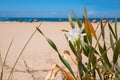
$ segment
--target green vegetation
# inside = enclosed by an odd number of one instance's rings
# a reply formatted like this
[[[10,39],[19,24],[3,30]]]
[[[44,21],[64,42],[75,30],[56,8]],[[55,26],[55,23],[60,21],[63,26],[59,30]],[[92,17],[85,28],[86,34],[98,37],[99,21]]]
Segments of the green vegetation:
[[[49,74],[46,79],[46,80],[48,79],[52,80],[60,71],[63,75],[65,80],[94,80],[98,79],[103,80],[119,80],[120,78],[120,64],[118,64],[118,62],[120,51],[120,38],[117,33],[117,19],[115,19],[115,25],[113,28],[111,25],[107,20],[104,24],[102,21],[102,19],[95,30],[93,26],[91,23],[88,19],[88,17],[86,9],[84,9],[84,15],[83,17],[84,21],[83,21],[84,23],[82,24],[77,17],[73,11],[73,13],[79,28],[77,28],[69,15],[68,18],[72,28],[73,29],[69,31],[67,30],[61,30],[64,31],[65,35],[66,38],[74,56],[72,56],[70,52],[66,50],[65,49],[64,54],[66,54],[70,57],[77,67],[78,69],[78,73],[74,73],[74,71],[71,67],[71,66],[65,57],[61,55],[57,48],[57,47],[54,42],[45,35],[44,34],[38,27],[36,28],[45,38],[52,48],[56,51],[58,56],[61,61],[65,66],[67,69],[68,70],[64,69],[57,64],[54,65],[51,69]],[[106,33],[105,29],[107,25],[108,26],[109,32],[109,42],[106,42],[106,39],[105,39],[107,31]],[[88,61],[87,60],[86,64],[82,62],[83,58],[82,55],[84,55],[86,56]],[[101,30],[99,34],[95,34],[99,26]],[[113,53],[112,60],[108,58],[108,54],[112,55]],[[108,52],[112,49],[111,53]],[[109,43],[110,45],[107,44]]]

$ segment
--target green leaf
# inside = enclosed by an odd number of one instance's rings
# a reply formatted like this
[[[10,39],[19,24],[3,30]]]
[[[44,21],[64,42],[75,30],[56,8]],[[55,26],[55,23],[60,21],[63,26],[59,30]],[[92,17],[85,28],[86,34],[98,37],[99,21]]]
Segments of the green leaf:
[[[93,67],[96,63],[96,58],[93,52],[91,52],[90,55],[90,59],[92,63]]]
[[[44,35],[41,30],[37,27],[35,28],[43,35]]]
[[[50,46],[57,52],[58,52],[58,50],[56,46],[52,40],[47,37],[45,37]]]
[[[92,66],[94,67],[92,67],[92,71],[91,71],[93,75],[93,77],[95,77],[95,73],[96,65],[96,57],[94,53],[95,53],[95,51],[92,46],[89,47],[90,51],[88,52],[90,52],[88,57],[89,61],[89,67],[92,62]]]
[[[80,61],[78,61],[78,65],[79,73],[81,80],[82,80],[83,75],[84,71],[83,73],[82,62]]]
[[[75,56],[78,56],[76,55],[77,53],[77,52],[73,45],[71,41],[68,41],[68,39],[66,35],[65,36],[65,37],[67,40],[71,49]]]
[[[72,11],[75,18],[80,29],[82,26],[82,25],[75,13]]]
[[[60,59],[62,62],[70,72],[73,76],[75,78],[74,72],[73,71],[71,67],[67,61],[66,62],[66,58],[65,60],[64,57],[60,55],[59,51],[58,54],[58,55]]]
[[[107,56],[107,51],[106,53],[107,49],[106,50],[103,48],[102,47],[98,42],[98,47],[101,54],[105,62],[109,67],[110,69],[111,67],[111,65]]]
[[[89,53],[91,52],[96,54],[99,55],[99,54],[95,48],[86,44],[82,45],[83,52],[86,57],[88,57]]]
[[[103,23],[101,20],[100,24],[101,22],[101,32],[103,40],[105,39],[105,35]]]
[[[95,48],[91,46],[91,50],[93,50],[93,53],[97,54],[98,56],[99,54]]]
[[[115,39],[116,41],[117,39],[117,37],[114,32],[109,22],[108,24],[109,28]]]
[[[118,41],[118,39],[117,28],[117,17],[115,20],[115,34],[117,38]]]
[[[37,29],[44,37],[52,48],[57,52],[59,57],[62,62],[70,72],[73,76],[75,79],[75,76],[72,70],[72,69],[69,64],[64,58],[64,57],[61,56],[56,46],[52,40],[45,36],[39,28],[37,28]]]
[[[97,37],[94,29],[90,21],[88,20],[86,8],[84,8],[84,12],[85,16],[83,16],[84,21],[85,29],[88,39],[91,45],[92,43],[92,38],[91,33],[93,35],[96,40],[97,38]]]
[[[2,57],[1,55],[1,51],[0,54],[0,66],[4,67],[3,66]],[[1,71],[3,69],[0,69],[1,72],[0,73],[0,80],[2,80],[3,76],[3,71]]]
[[[3,61],[1,74],[1,79],[3,79],[4,72],[4,68],[6,61],[7,58],[11,47],[14,39],[11,40],[13,41],[11,41],[6,53],[5,58]],[[0,53],[0,55],[1,55],[1,54]]]
[[[89,46],[87,45],[81,45],[85,56],[88,57],[89,53]]]
[[[63,29],[60,31],[66,32],[70,32],[68,30]]]
[[[77,52],[74,47],[72,43],[70,42],[72,41],[68,41],[69,43],[69,45],[71,49],[75,56],[77,56],[76,52],[77,54]]]
[[[70,15],[68,15],[68,19],[72,28],[75,28],[75,26]]]
[[[116,43],[116,45],[113,56],[113,62],[115,65],[118,59],[118,57],[120,53],[120,37],[119,39]]]
[[[52,48],[57,52],[58,52],[58,50],[56,46],[52,40],[45,36],[41,30],[37,27],[36,28],[45,38]]]
[[[75,47],[76,51],[79,49],[80,49],[80,41],[81,43],[80,39],[78,39],[75,41],[76,45],[76,49]]]
[[[57,52],[58,52],[58,50],[56,46],[52,40],[45,36],[41,30],[37,27],[36,28],[45,38],[51,47]]]
[[[110,32],[110,41],[113,52],[114,52],[115,49],[113,37],[112,36]]]
[[[104,80],[100,71],[99,68],[96,68],[98,74],[100,78],[100,80]]]
[[[88,44],[88,41],[87,36],[84,36],[84,38],[83,36],[84,42]],[[85,34],[85,29],[84,32]]]
[[[85,73],[86,72],[88,71],[84,64],[82,62],[81,66]]]
[[[72,70],[72,69],[69,64],[64,58],[65,57],[62,57],[57,49],[57,48],[53,41],[46,37],[45,37],[48,42],[53,49],[57,52],[60,59],[65,66],[66,66],[73,76],[75,79],[75,76]]]
[[[2,58],[1,51],[0,53],[0,65],[1,67],[3,63]]]

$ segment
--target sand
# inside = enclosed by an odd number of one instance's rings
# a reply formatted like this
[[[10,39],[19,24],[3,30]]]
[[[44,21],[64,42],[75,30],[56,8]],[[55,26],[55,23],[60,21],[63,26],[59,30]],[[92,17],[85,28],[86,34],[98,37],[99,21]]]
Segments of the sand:
[[[16,66],[13,75],[13,80],[33,80],[33,78],[36,78],[36,80],[44,80],[47,75],[49,71],[49,70],[53,64],[58,64],[62,66],[63,66],[58,57],[56,52],[49,46],[47,42],[41,34],[37,31],[25,49]],[[7,58],[5,66],[6,71],[5,75],[6,77],[4,78],[7,78],[9,72],[13,66],[15,62],[15,61],[23,48],[25,44],[33,32],[35,31],[36,27],[37,26],[41,23],[39,22],[35,22],[31,23],[27,22],[0,22],[0,50],[2,57],[3,60],[4,58],[10,43],[12,39],[14,39]],[[54,41],[58,48],[61,54],[65,51],[63,50],[70,50],[70,49],[64,36],[64,34],[61,30],[61,29],[65,29],[70,30],[71,28],[69,23],[67,22],[43,22],[40,28],[42,30],[44,34]],[[118,30],[119,34],[117,35],[120,35],[120,23],[118,23]],[[31,72],[32,73],[27,72],[28,70],[28,69],[25,65],[25,61],[28,67]],[[94,27],[96,27],[97,23],[93,23]],[[73,64],[70,60],[70,64],[73,65]],[[105,37],[109,38],[109,36],[107,36]],[[114,25],[113,22],[112,25]],[[107,38],[106,43],[108,39]],[[98,32],[99,34],[99,31]],[[33,76],[35,77],[32,77]]]

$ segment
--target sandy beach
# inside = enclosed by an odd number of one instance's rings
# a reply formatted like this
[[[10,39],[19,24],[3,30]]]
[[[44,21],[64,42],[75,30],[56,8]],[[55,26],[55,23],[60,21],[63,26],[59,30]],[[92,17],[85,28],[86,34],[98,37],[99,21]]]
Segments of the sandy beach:
[[[62,66],[63,66],[58,57],[56,53],[49,45],[42,35],[37,31],[25,49],[25,50],[19,60],[19,61],[16,66],[13,75],[13,80],[33,80],[33,78],[32,75],[33,75],[36,79],[37,80],[44,80],[49,71],[49,70],[53,64],[57,64],[56,63]],[[6,71],[5,72],[7,73],[3,74],[7,77],[9,72],[13,66],[15,62],[15,61],[23,48],[25,44],[31,35],[35,30],[36,28],[41,22],[35,22],[31,23],[27,22],[0,22],[0,52],[2,56],[2,59],[4,59],[6,53],[10,43],[13,38],[13,43],[10,49],[9,54],[6,61],[5,67]],[[61,29],[65,29],[70,30],[71,28],[69,22],[43,22],[40,28],[46,36],[47,36],[54,41],[58,48],[61,54],[65,51],[63,50],[70,50],[70,49],[65,38],[64,34],[61,30]],[[27,65],[32,72],[32,73],[33,74],[27,72],[28,68],[26,67],[25,63],[25,61]],[[118,30],[119,34],[117,35],[120,35],[120,23],[118,23]],[[95,29],[98,23],[93,23]],[[106,36],[106,43],[108,39],[107,39],[109,36],[110,35]],[[70,60],[70,64],[73,65],[73,64]],[[114,25],[114,23],[111,24]],[[76,24],[75,24],[76,26],[78,25]],[[97,31],[98,33],[100,32],[98,31]]]

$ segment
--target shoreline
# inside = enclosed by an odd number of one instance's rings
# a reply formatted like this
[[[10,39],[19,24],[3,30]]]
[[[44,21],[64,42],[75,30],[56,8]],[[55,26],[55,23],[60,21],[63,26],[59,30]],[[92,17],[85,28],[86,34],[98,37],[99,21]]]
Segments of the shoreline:
[[[22,18],[16,17],[3,18],[5,17],[1,18],[0,17],[0,21],[11,21],[24,22],[43,22],[41,21],[50,22],[68,22],[69,21],[68,18],[24,18],[20,17]],[[102,20],[102,19],[105,20],[112,22],[116,21],[115,20],[115,18],[87,18],[92,22],[97,21],[98,22]],[[79,18],[80,21],[83,21],[83,18]],[[120,22],[120,18],[117,18],[118,22]],[[75,18],[72,18],[73,21],[76,21]]]
[[[42,21],[34,22],[30,22],[22,21],[24,22],[16,21],[0,21],[0,23],[39,23],[43,22],[44,24],[44,22],[51,23],[69,23],[69,21],[60,21],[62,22],[58,21]],[[96,22],[92,22],[91,20],[91,23],[99,23],[101,21]],[[120,23],[120,22],[117,21],[117,23]],[[116,23],[114,22],[109,22],[112,23]],[[76,24],[76,21],[72,21],[75,22]],[[82,21],[81,23],[83,23]],[[103,23],[104,23],[104,22],[103,21]]]

